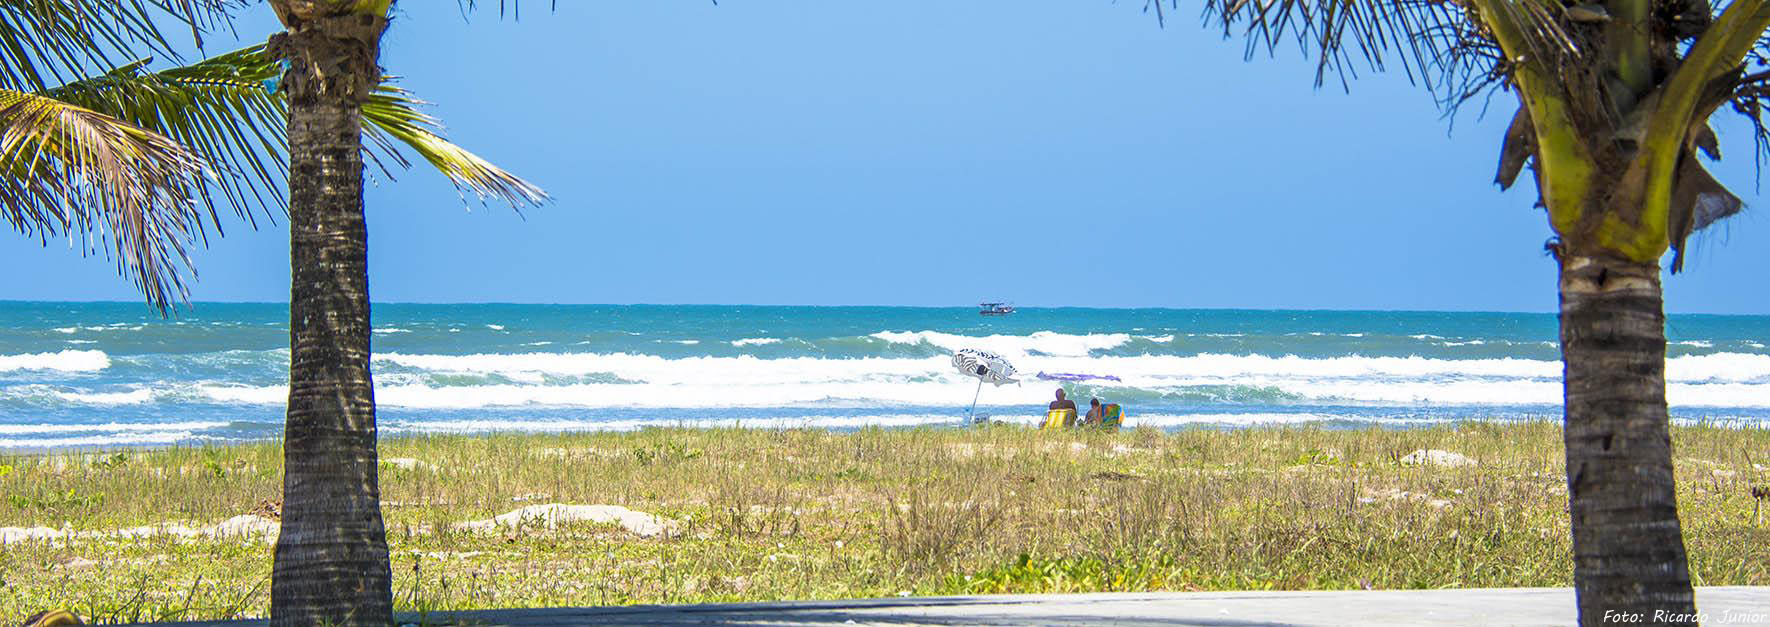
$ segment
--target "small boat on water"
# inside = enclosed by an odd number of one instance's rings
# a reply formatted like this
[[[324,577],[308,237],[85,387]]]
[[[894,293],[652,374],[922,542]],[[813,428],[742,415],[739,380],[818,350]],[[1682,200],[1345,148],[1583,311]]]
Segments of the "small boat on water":
[[[1015,313],[1015,308],[1007,303],[993,302],[980,303],[980,315],[1005,315]]]

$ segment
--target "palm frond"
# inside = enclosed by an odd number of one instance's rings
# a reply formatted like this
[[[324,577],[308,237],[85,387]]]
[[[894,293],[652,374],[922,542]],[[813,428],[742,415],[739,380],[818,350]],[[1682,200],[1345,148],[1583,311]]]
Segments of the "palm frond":
[[[1204,0],[1203,21],[1221,28],[1225,37],[1243,37],[1248,57],[1261,50],[1271,53],[1287,40],[1292,40],[1306,54],[1316,59],[1316,84],[1324,84],[1330,71],[1338,73],[1342,80],[1356,76],[1361,67],[1378,70],[1397,63],[1410,79],[1432,80],[1426,72],[1451,60],[1447,55],[1463,35],[1461,10],[1453,3],[1418,0]],[[1169,11],[1179,11],[1180,0],[1146,0],[1146,10],[1153,8],[1159,20],[1165,21],[1164,3]]]
[[[51,237],[79,238],[84,253],[102,250],[116,261],[120,272],[131,279],[153,305],[164,310],[187,293],[180,272],[191,267],[184,246],[201,220],[187,192],[203,172],[204,160],[172,139],[95,111],[36,94],[0,88],[0,213],[15,230],[46,242]]]
[[[414,151],[460,188],[471,191],[481,200],[496,198],[518,208],[531,204],[539,205],[549,199],[546,193],[536,186],[451,143],[441,136],[441,122],[420,110],[425,103],[414,98],[407,92],[385,81],[363,108],[366,135],[403,167],[409,164],[400,153],[400,144]]]
[[[1581,53],[1578,39],[1567,31],[1561,0],[1498,0],[1491,9],[1505,12],[1505,22],[1520,26],[1518,36],[1529,52],[1508,59],[1483,17],[1479,3],[1466,0],[1204,0],[1202,6],[1204,23],[1221,29],[1226,38],[1243,38],[1249,58],[1262,49],[1270,55],[1288,40],[1316,62],[1316,85],[1325,84],[1330,73],[1338,76],[1343,88],[1362,71],[1401,70],[1411,82],[1422,83],[1449,113],[1467,102],[1504,88],[1505,81],[1518,63],[1529,62],[1551,69],[1567,65],[1566,60]],[[1145,0],[1145,10],[1155,12],[1159,21],[1165,22],[1167,12],[1180,10],[1180,0]]]
[[[258,208],[284,208],[287,142],[285,134],[286,104],[277,84],[284,69],[260,44],[184,66],[146,74],[137,63],[99,77],[48,91],[50,96],[99,111],[171,137],[202,155],[217,168],[215,181],[202,180],[196,194],[214,219],[217,209],[209,193],[213,188],[236,213],[252,221]],[[472,191],[480,198],[497,197],[517,207],[545,200],[545,194],[532,185],[440,137],[440,122],[419,110],[424,104],[386,79],[364,108],[366,146],[375,162],[390,161],[403,168],[410,165],[401,150],[412,149],[458,185]]]
[[[245,0],[0,0],[0,88],[36,93],[49,87],[106,71],[125,61],[148,55],[178,58],[158,20],[168,17],[188,25],[200,45],[200,33],[225,22],[229,11],[246,5]]]
[[[204,48],[203,34],[220,28],[224,26],[231,27],[233,12],[258,4],[261,0],[148,0],[156,7],[176,20],[188,26],[194,42],[199,49]]]
[[[521,0],[498,0],[498,13],[501,18],[505,16],[507,11],[516,19],[520,19]],[[478,10],[478,2],[474,0],[458,0],[458,5],[463,14]],[[551,9],[557,12],[557,0],[551,0]]]
[[[142,72],[143,62],[129,64],[97,77],[64,85],[43,93],[49,97],[97,111],[171,138],[201,155],[215,170],[213,178],[198,179],[193,194],[210,216],[210,222],[220,231],[218,203],[230,206],[234,213],[256,224],[257,210],[282,209],[286,201],[282,188],[286,177],[285,106],[267,86],[283,69],[257,45],[187,65],[153,73]]]
[[[0,166],[6,179],[0,193],[7,220],[21,232],[44,239],[57,235],[110,237],[121,270],[140,287],[151,303],[163,310],[186,293],[181,272],[189,267],[183,243],[207,237],[207,227],[222,229],[221,204],[255,224],[260,211],[269,219],[286,208],[286,103],[276,84],[284,68],[257,45],[184,66],[148,73],[143,59],[100,75],[36,93],[2,90]],[[544,191],[442,138],[440,122],[419,110],[424,103],[385,81],[364,107],[365,147],[379,164],[383,158],[409,168],[403,150],[412,150],[459,186],[483,199],[498,198],[518,208],[547,200]]]

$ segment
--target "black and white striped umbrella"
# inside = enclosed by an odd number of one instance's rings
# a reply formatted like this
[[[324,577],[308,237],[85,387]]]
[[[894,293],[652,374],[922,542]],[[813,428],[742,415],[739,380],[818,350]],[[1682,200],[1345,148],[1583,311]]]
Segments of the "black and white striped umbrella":
[[[963,349],[954,353],[952,363],[962,373],[977,378],[979,382],[971,406],[967,411],[968,421],[974,422],[978,420],[975,414],[975,408],[984,381],[999,386],[1006,383],[1019,383],[1013,378],[1016,373],[1015,369],[1002,357],[991,352],[974,349]]]
[[[961,373],[978,378],[982,382],[987,382],[997,386],[1007,383],[1017,383],[1014,377],[1016,370],[1002,357],[993,353],[976,349],[963,349],[954,353],[952,363]]]

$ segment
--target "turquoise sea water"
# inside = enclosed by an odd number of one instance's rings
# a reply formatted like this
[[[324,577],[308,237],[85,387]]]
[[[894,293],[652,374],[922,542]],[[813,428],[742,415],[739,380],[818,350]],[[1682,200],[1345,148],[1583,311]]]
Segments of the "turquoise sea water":
[[[977,388],[949,365],[952,350],[975,347],[998,352],[1019,368],[1023,383],[982,389],[979,410],[1001,420],[1033,422],[1059,383],[1036,379],[1038,372],[1112,375],[1120,380],[1062,384],[1076,397],[1098,396],[1126,407],[1128,423],[1165,427],[1319,423],[1327,426],[1412,425],[1470,418],[1500,420],[1559,416],[1561,389],[1554,316],[1492,313],[1029,309],[1004,317],[980,317],[974,308],[668,306],[376,305],[373,365],[383,434],[628,429],[651,425],[729,425],[845,428],[959,423]],[[174,444],[271,438],[280,433],[287,372],[286,307],[278,304],[199,304],[166,321],[137,303],[0,303],[0,449]],[[1770,316],[1673,316],[1669,323],[1668,393],[1675,418],[1764,425],[1770,413]]]

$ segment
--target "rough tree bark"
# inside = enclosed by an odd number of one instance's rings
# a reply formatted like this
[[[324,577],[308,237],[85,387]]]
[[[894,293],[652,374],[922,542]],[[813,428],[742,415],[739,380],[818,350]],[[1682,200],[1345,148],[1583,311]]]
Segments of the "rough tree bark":
[[[287,90],[290,173],[291,284],[290,323],[291,361],[286,433],[283,519],[273,567],[271,618],[272,625],[387,625],[391,623],[391,579],[384,525],[379,506],[375,411],[370,365],[371,328],[366,266],[367,240],[362,196],[363,176],[360,109],[379,77],[379,42],[387,20],[371,15],[344,15],[297,24],[270,39],[270,52],[290,63],[282,87]]]
[[[1560,334],[1565,367],[1565,446],[1579,616],[1582,625],[1627,624],[1690,624],[1695,608],[1677,510],[1664,376],[1666,339],[1659,266],[1605,257],[1568,255],[1560,261]]]

